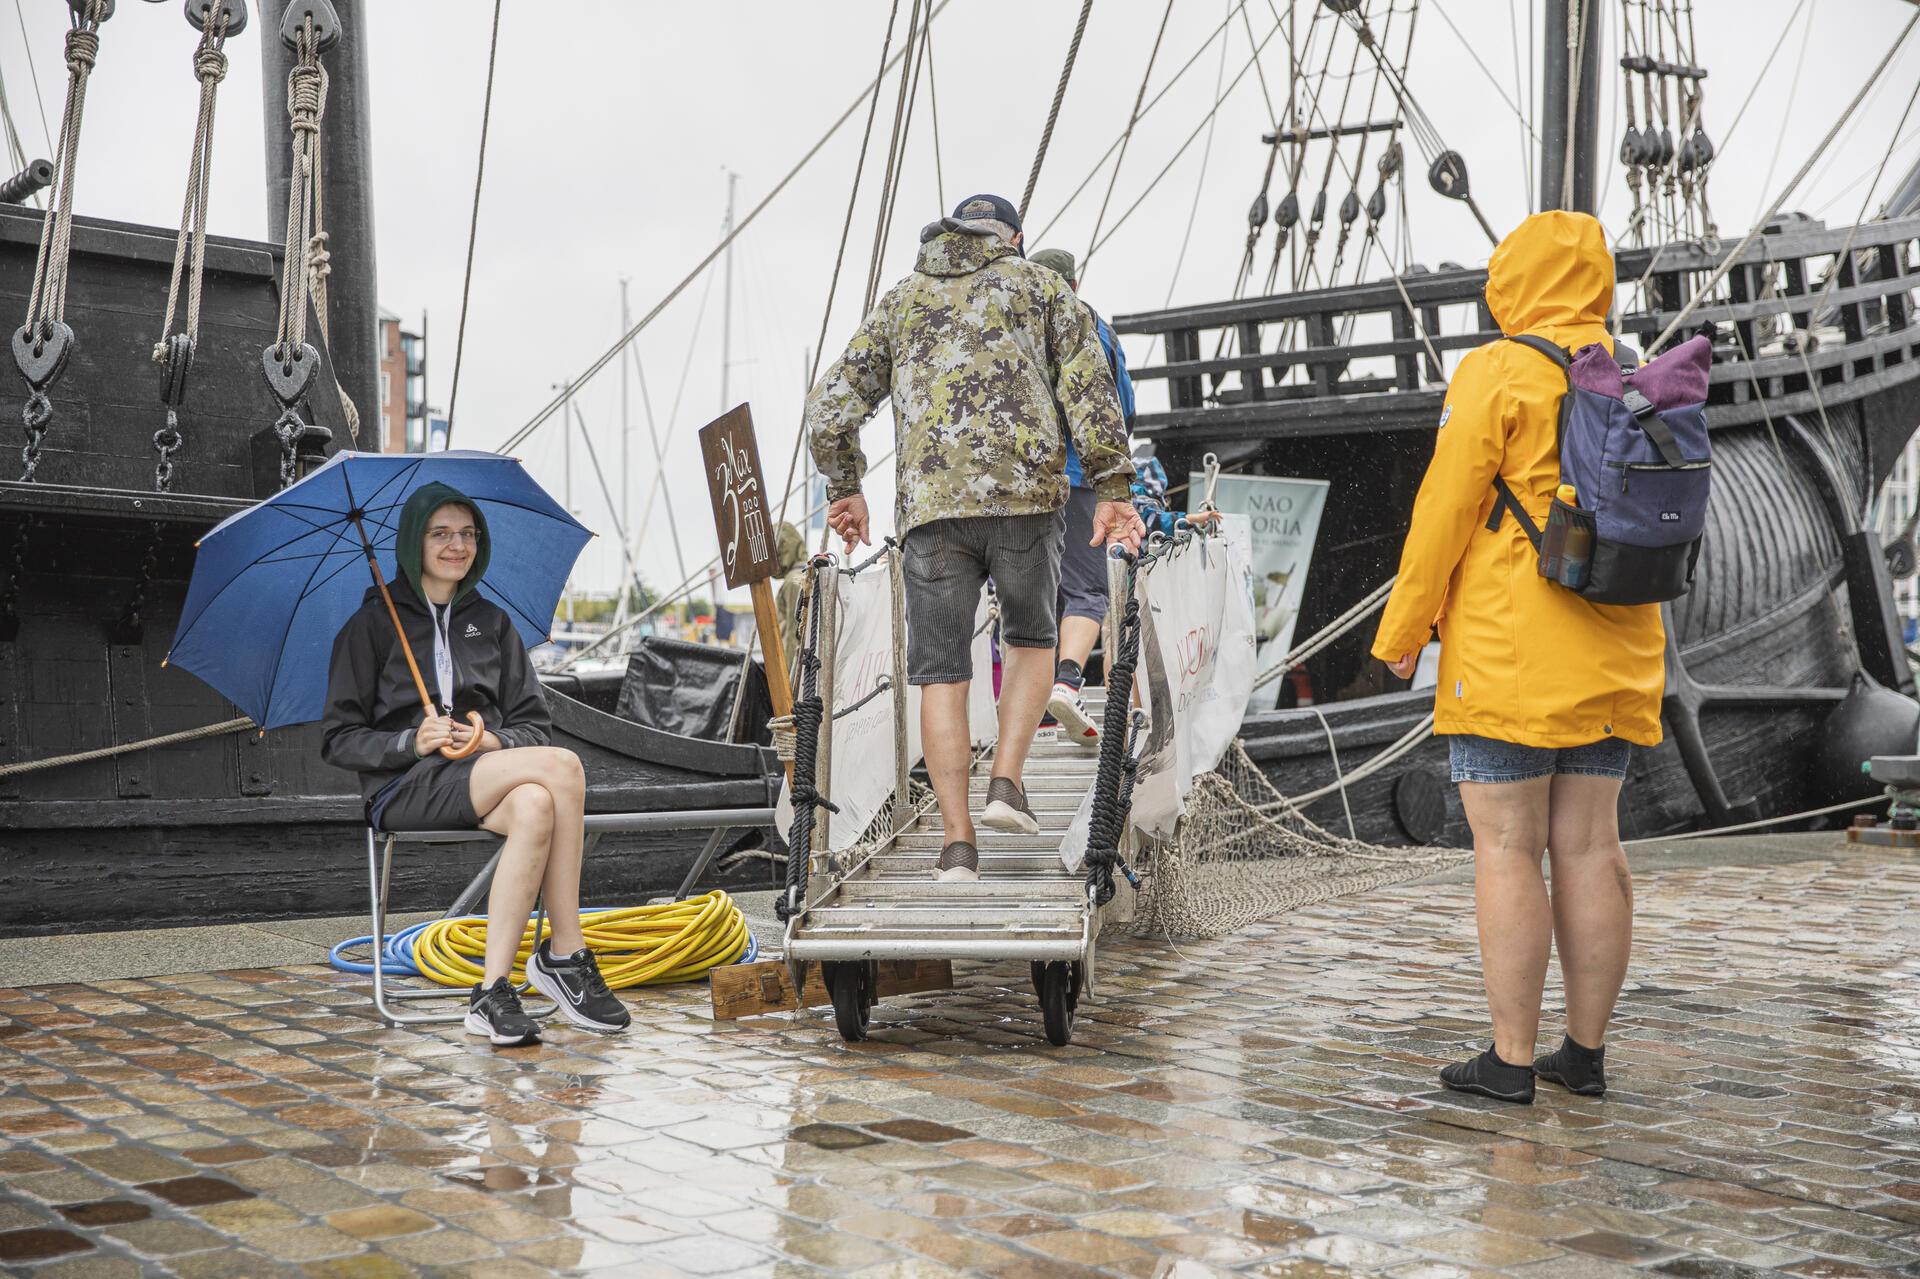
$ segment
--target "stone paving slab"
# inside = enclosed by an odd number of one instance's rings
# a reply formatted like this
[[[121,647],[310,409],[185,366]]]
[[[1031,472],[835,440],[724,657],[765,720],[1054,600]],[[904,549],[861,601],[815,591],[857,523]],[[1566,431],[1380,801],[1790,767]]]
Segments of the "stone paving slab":
[[[637,1027],[621,1038],[555,1028],[541,1048],[498,1053],[450,1028],[390,1030],[373,1022],[353,981],[314,965],[0,990],[0,1268],[41,1279],[98,1276],[828,1276],[1386,1276],[1397,1279],[1817,1276],[1858,1279],[1920,1272],[1920,862],[1830,847],[1826,856],[1645,871],[1639,878],[1638,947],[1608,1059],[1615,1092],[1589,1100],[1546,1087],[1530,1109],[1440,1091],[1433,1071],[1484,1037],[1470,883],[1427,883],[1326,902],[1217,943],[1115,943],[1103,949],[1100,998],[1083,1004],[1074,1044],[1047,1048],[1024,970],[962,966],[959,987],[882,1004],[873,1042],[846,1047],[821,1013],[713,1023],[702,985],[630,994]]]

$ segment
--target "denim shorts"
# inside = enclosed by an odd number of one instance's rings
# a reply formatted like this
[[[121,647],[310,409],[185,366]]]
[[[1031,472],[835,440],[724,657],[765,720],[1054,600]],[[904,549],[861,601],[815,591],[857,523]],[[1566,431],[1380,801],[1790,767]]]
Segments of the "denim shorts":
[[[1063,520],[1058,513],[950,518],[932,521],[909,530],[904,542],[904,582],[908,629],[909,683],[916,685],[965,682],[972,677],[971,652],[975,618],[986,580],[993,579],[1000,613],[1000,639],[1008,646],[1053,649],[1057,639],[1056,597],[1059,587]]]
[[[1505,783],[1525,781],[1557,774],[1601,776],[1625,780],[1632,744],[1621,738],[1608,738],[1580,746],[1559,749],[1537,748],[1476,735],[1453,735],[1448,738],[1452,782]]]

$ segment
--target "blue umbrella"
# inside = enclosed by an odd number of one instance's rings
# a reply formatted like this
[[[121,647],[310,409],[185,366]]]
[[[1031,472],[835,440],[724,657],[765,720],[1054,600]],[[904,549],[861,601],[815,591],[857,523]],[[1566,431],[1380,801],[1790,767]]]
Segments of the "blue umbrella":
[[[193,673],[229,699],[264,729],[309,722],[323,714],[332,644],[340,628],[363,603],[372,555],[381,586],[397,572],[393,543],[402,508],[411,492],[435,480],[459,490],[479,507],[488,527],[492,553],[478,592],[504,608],[529,648],[547,641],[555,608],[579,551],[593,535],[549,496],[514,459],[486,452],[460,450],[425,454],[338,453],[301,481],[224,521],[200,540],[192,579],[167,663]],[[424,703],[432,705],[415,670]]]

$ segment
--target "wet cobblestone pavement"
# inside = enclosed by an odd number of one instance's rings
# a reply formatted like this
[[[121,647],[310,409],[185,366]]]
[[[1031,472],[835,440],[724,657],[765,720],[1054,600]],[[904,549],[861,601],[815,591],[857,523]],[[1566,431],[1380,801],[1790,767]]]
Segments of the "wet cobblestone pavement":
[[[1073,1046],[1047,1049],[1023,970],[963,968],[960,989],[882,1003],[872,1043],[843,1047],[826,1012],[715,1025],[701,985],[636,996],[636,1031],[616,1039],[556,1028],[541,1049],[497,1053],[451,1029],[389,1031],[372,1022],[355,979],[305,967],[0,991],[0,1267],[48,1279],[169,1273],[183,1276],[594,1275],[1128,1276],[1510,1276],[1857,1277],[1920,1272],[1920,863],[1889,856],[1844,856],[1784,864],[1677,869],[1641,875],[1637,955],[1609,1053],[1610,1096],[1580,1100],[1545,1085],[1531,1110],[1438,1092],[1433,1071],[1484,1035],[1468,884],[1411,885],[1327,903],[1218,944],[1115,943],[1103,952],[1103,998],[1083,1005]]]

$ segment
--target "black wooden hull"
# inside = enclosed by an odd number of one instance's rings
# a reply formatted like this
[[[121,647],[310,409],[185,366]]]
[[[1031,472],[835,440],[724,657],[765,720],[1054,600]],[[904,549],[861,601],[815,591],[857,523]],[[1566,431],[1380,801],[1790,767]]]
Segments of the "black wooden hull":
[[[1667,742],[1635,756],[1621,820],[1629,838],[1787,814],[1874,794],[1857,767],[1864,753],[1913,753],[1920,708],[1900,698],[1867,715],[1842,701],[1863,675],[1890,689],[1913,692],[1879,538],[1865,527],[1867,510],[1920,421],[1920,330],[1913,313],[1915,219],[1847,231],[1797,230],[1769,236],[1731,276],[1736,304],[1701,308],[1735,335],[1718,349],[1708,411],[1716,459],[1712,503],[1694,590],[1668,609]],[[1142,417],[1176,483],[1210,451],[1230,470],[1327,479],[1330,487],[1297,633],[1309,635],[1395,571],[1416,493],[1430,457],[1442,393],[1396,287],[1387,284],[1189,307],[1116,320],[1120,332],[1164,334],[1168,363],[1135,376],[1168,381],[1169,410]],[[1432,709],[1432,692],[1406,692],[1369,653],[1375,623],[1370,619],[1306,664],[1311,686],[1349,771],[1400,738]],[[1395,796],[1409,774],[1427,773],[1448,805],[1440,842],[1470,842],[1449,777],[1445,739],[1433,739],[1347,792],[1356,835],[1385,843],[1410,842]],[[1314,710],[1285,710],[1248,717],[1242,734],[1247,750],[1285,795],[1302,795],[1335,780],[1324,727]],[[1756,321],[1786,312],[1808,327],[1823,263],[1837,262],[1841,285],[1875,281],[1843,292],[1827,342],[1807,352],[1741,357],[1761,344]],[[1483,271],[1409,278],[1426,330],[1437,333],[1442,305],[1475,304],[1480,331],[1434,338],[1443,349],[1467,349],[1495,335],[1479,298]],[[1691,245],[1660,250],[1655,295],[1670,308],[1716,260]],[[1306,350],[1274,351],[1273,332],[1339,333],[1354,319],[1391,318],[1395,340],[1345,347],[1309,337]],[[1309,816],[1344,833],[1348,814],[1337,793],[1310,805]],[[1669,319],[1660,311],[1626,316],[1622,327],[1645,344]],[[1622,281],[1636,280],[1653,262],[1646,250],[1621,256]],[[1215,330],[1231,332],[1240,355],[1215,359]]]
[[[236,709],[194,677],[162,666],[192,568],[194,540],[218,521],[277,489],[279,453],[270,427],[277,413],[259,371],[260,350],[271,341],[278,303],[272,247],[224,239],[210,243],[201,341],[180,422],[185,437],[171,494],[154,493],[152,434],[162,423],[158,373],[149,357],[167,287],[174,232],[77,218],[67,318],[78,334],[75,356],[52,394],[55,410],[35,484],[14,482],[16,453],[0,453],[0,768],[232,720]],[[0,775],[0,936],[352,913],[366,907],[365,831],[356,778],[320,764],[314,727],[229,734],[34,772]],[[587,771],[592,812],[765,807],[770,803],[763,751],[661,733],[612,716],[614,688],[564,679],[549,689],[558,742],[579,752]],[[586,872],[588,898],[628,904],[676,888],[707,836],[607,836]],[[395,909],[443,907],[479,866],[474,850],[442,849],[400,860],[391,887]],[[32,211],[0,206],[0,314],[23,315],[40,221]],[[305,418],[333,428],[335,448],[350,443],[324,366]],[[0,370],[0,421],[18,423],[26,389],[10,366]],[[704,882],[759,883],[769,878],[768,862],[747,860],[731,879],[710,874]]]

